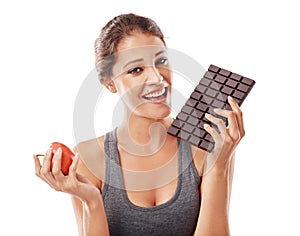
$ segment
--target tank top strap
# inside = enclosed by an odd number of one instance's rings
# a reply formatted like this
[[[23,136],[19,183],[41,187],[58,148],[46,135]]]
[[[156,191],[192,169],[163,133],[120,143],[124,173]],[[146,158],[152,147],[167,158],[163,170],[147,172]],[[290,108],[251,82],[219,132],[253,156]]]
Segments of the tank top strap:
[[[116,131],[116,127],[115,129],[105,134],[104,142],[105,160],[105,180],[104,187],[102,192],[103,198],[105,194],[108,186],[109,185],[116,188],[123,189],[124,189],[124,187],[122,179],[122,173],[120,167],[120,163],[118,151],[117,142]]]
[[[190,145],[189,143],[182,140],[178,139],[179,144],[178,145],[178,150],[179,162],[181,165],[181,171],[182,173],[187,172],[189,172],[190,175],[191,173],[199,184],[201,180],[201,179],[195,166],[194,163],[193,157]]]

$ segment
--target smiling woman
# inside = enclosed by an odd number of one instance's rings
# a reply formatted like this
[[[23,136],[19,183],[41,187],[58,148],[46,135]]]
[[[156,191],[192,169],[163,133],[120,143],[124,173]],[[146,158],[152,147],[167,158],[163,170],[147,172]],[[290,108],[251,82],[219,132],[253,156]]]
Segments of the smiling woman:
[[[166,133],[172,121],[170,117],[171,105],[172,70],[169,64],[167,49],[162,32],[155,22],[151,19],[133,14],[124,14],[115,17],[105,25],[95,43],[96,65],[100,81],[111,92],[119,95],[125,108],[123,120],[117,128],[97,138],[79,143],[75,149],[76,155],[69,169],[69,174],[65,176],[60,170],[61,152],[56,152],[53,158],[54,168],[50,170],[51,149],[45,155],[43,166],[35,157],[36,174],[56,190],[71,194],[79,231],[79,235],[220,235],[229,235],[228,214],[233,171],[234,151],[244,134],[242,113],[234,99],[229,99],[232,111],[221,110],[218,114],[227,118],[230,126],[226,127],[223,121],[211,115],[206,117],[218,128],[206,126],[206,130],[214,137],[215,148],[210,154]],[[207,170],[208,163],[211,169]]]

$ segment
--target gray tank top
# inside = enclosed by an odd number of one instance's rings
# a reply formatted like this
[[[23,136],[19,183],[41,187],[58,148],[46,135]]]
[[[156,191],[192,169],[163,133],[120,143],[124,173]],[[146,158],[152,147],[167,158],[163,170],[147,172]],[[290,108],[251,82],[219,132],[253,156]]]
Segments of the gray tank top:
[[[200,185],[201,179],[194,165],[189,144],[185,142],[178,140],[178,178],[176,191],[172,198],[160,205],[149,207],[144,207],[138,206],[130,201],[124,188],[123,175],[121,170],[115,128],[115,130],[106,134],[104,144],[106,159],[106,173],[104,187],[102,193],[110,234],[111,236],[120,235],[132,236],[136,235],[140,236],[143,235],[147,236],[174,235],[182,236],[189,235],[193,235],[196,227],[200,206]]]

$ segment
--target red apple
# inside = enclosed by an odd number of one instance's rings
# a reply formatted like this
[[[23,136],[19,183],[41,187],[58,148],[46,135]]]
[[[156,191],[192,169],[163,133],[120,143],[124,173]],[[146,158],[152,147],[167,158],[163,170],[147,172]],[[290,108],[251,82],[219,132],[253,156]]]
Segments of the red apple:
[[[50,146],[52,149],[52,157],[58,148],[60,147],[62,151],[61,169],[64,175],[68,175],[69,171],[69,168],[72,162],[73,158],[75,155],[71,150],[70,148],[69,148],[65,145],[59,142],[52,142]],[[50,170],[52,170],[53,165],[53,161],[51,161]]]

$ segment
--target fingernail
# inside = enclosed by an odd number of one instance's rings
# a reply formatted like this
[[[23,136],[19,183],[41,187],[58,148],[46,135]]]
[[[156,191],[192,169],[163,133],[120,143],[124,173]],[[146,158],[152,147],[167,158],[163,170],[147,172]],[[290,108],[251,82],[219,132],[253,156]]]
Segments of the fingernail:
[[[61,151],[61,147],[58,147],[57,152],[59,154],[60,154],[62,150]]]
[[[208,118],[212,117],[211,116],[209,113],[205,113],[205,117]]]
[[[230,96],[228,96],[228,99],[231,101],[234,99]]]

